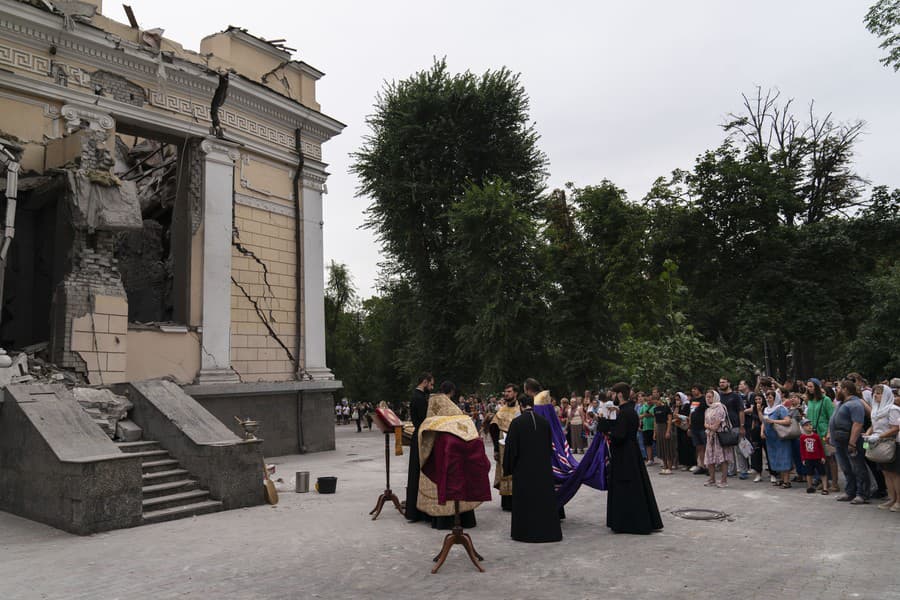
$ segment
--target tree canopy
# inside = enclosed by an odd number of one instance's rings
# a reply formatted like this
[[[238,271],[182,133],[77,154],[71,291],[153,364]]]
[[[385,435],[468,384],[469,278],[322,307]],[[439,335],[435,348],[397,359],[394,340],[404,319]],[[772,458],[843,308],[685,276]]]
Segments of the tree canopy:
[[[693,165],[657,179],[641,201],[633,201],[609,179],[544,193],[547,161],[528,113],[528,98],[517,76],[506,70],[452,74],[440,59],[431,68],[385,86],[368,121],[371,132],[354,158],[360,194],[370,200],[366,225],[376,231],[386,258],[377,296],[358,302],[345,266],[331,265],[326,308],[329,361],[353,398],[374,401],[403,399],[415,373],[428,369],[472,392],[535,376],[562,394],[623,378],[639,386],[681,387],[727,375],[736,380],[762,370],[780,377],[828,376],[856,369],[874,378],[897,374],[900,312],[900,190],[870,186],[857,172],[854,157],[864,121],[843,121],[810,105],[800,111],[776,90],[755,89],[725,121],[720,145],[700,153]]]

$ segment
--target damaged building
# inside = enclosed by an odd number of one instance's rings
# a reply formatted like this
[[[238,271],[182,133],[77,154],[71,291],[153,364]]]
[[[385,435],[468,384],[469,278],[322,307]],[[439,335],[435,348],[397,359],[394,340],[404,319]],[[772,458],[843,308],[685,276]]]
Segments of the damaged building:
[[[129,8],[127,25],[105,17],[101,0],[0,0],[0,186],[3,222],[0,351],[0,386],[0,508],[81,533],[141,523],[141,487],[147,488],[147,458],[164,454],[193,474],[209,500],[226,508],[262,502],[258,482],[262,457],[334,449],[332,392],[340,387],[325,363],[322,201],[327,177],[321,146],[345,127],[321,111],[315,85],[324,73],[292,56],[293,49],[233,26],[202,39],[199,51],[189,51],[157,29],[143,29]],[[24,469],[55,472],[32,456],[43,456],[68,477],[64,490],[26,489]],[[126,442],[114,428],[88,430],[101,406],[116,406],[116,419],[144,431],[143,439]],[[71,478],[103,480],[106,498],[90,497],[89,485],[74,492]],[[43,508],[23,507],[23,496],[63,494]],[[258,439],[246,439],[235,417],[259,422]],[[97,400],[80,388],[100,390],[123,400]],[[230,476],[214,475],[209,464],[226,470],[229,459],[238,466]],[[257,485],[251,493],[238,491],[240,481]],[[108,513],[104,520],[87,515],[92,510]],[[120,478],[112,495],[108,479]],[[121,497],[114,511],[111,497]]]

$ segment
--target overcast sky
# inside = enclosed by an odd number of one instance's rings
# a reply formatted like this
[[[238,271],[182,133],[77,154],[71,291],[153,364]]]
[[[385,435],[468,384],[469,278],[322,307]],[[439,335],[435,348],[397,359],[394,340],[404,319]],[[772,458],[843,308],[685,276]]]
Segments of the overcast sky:
[[[741,93],[754,94],[755,86],[776,87],[797,102],[801,113],[812,99],[821,113],[832,112],[838,121],[866,120],[866,133],[858,145],[857,163],[860,174],[874,183],[900,188],[900,74],[880,65],[878,41],[865,30],[862,20],[871,0],[758,0],[740,3],[715,0],[597,1],[538,2],[533,0],[432,2],[427,0],[340,1],[237,1],[131,0],[141,28],[163,27],[167,36],[197,51],[201,38],[233,24],[266,39],[285,38],[300,59],[327,73],[316,89],[323,112],[349,125],[341,135],[326,144],[322,152],[331,172],[325,204],[325,259],[347,264],[362,296],[372,294],[380,252],[370,232],[360,229],[368,201],[355,196],[357,181],[349,172],[350,154],[359,147],[375,97],[385,81],[400,79],[431,65],[433,56],[446,56],[451,70],[480,72],[505,66],[519,74],[531,100],[531,115],[541,136],[540,146],[550,159],[550,188],[572,181],[581,187],[609,178],[637,201],[645,195],[652,181],[676,168],[690,168],[698,154],[719,144],[724,136],[719,126],[728,112],[741,110]],[[119,3],[105,1],[104,14],[128,22]]]

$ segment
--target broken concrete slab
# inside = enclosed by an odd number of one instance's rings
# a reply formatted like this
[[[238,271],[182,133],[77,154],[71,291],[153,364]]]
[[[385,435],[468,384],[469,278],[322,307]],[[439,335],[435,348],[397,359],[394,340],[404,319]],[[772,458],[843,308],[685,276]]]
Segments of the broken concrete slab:
[[[111,438],[116,435],[117,423],[121,420],[126,418],[128,411],[132,409],[133,405],[126,397],[117,395],[107,389],[76,387],[72,391],[75,398],[84,411],[90,415],[96,424],[100,426],[107,435]]]
[[[132,442],[142,440],[142,430],[135,422],[125,419],[116,422],[116,434],[115,438],[120,441],[127,442]]]
[[[109,178],[109,185],[91,179],[87,170],[67,170],[73,221],[76,226],[87,230],[118,231],[140,230],[143,224],[139,202],[134,182]]]

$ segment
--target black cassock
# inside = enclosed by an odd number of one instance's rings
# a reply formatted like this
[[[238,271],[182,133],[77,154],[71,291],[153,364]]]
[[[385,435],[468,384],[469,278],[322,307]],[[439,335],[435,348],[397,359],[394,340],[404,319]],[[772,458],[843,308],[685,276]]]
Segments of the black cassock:
[[[419,428],[426,417],[428,406],[428,398],[425,392],[415,388],[412,393],[410,405],[410,418],[415,428],[410,443],[410,449],[406,500],[406,518],[412,521],[418,521],[430,516],[418,510],[417,505],[417,499],[419,487],[420,469],[418,438]]]
[[[527,410],[511,421],[506,438],[503,467],[505,473],[510,473],[513,479],[512,496],[511,537],[515,540],[525,542],[556,542],[562,540],[562,535],[552,473],[551,432],[549,423],[531,410]]]
[[[655,530],[662,529],[663,525],[646,467],[643,461],[636,438],[639,420],[632,401],[620,406],[617,420],[600,420],[597,428],[607,434],[610,442],[609,477],[607,509],[607,526],[617,533],[648,534]]]

